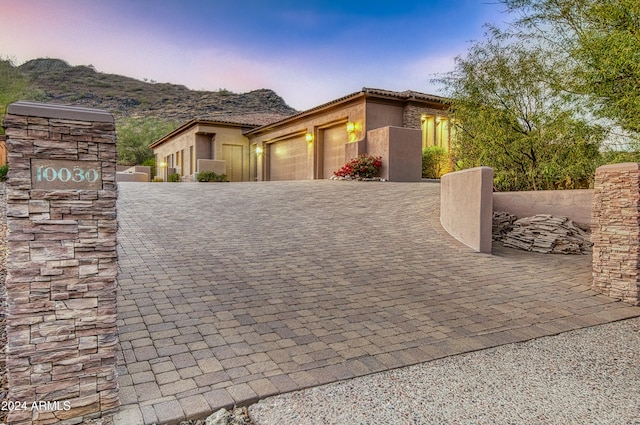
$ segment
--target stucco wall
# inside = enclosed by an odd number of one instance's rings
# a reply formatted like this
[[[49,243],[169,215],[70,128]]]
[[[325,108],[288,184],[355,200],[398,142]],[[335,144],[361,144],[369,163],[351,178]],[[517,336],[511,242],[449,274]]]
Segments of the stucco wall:
[[[297,134],[311,133],[315,135],[315,128],[325,126],[330,123],[334,123],[350,121],[356,123],[356,141],[364,137],[365,113],[364,103],[355,101],[346,104],[342,104],[335,108],[330,108],[320,113],[302,117],[283,124],[277,128],[264,130],[265,132],[250,134],[251,143],[261,143],[285,139]]]
[[[141,172],[116,172],[116,181],[121,182],[149,182],[149,175],[145,173]]]
[[[420,130],[402,128],[400,127],[385,127],[372,130],[367,133],[366,150],[368,154],[382,157],[383,166],[380,175],[381,177],[390,181],[407,182],[416,181],[420,181],[421,177],[421,134]]]
[[[403,127],[403,113],[404,109],[402,105],[394,104],[382,103],[369,100],[366,109],[366,131],[388,126],[399,127]]]
[[[441,196],[440,219],[443,228],[451,235],[461,242],[478,252],[490,253],[492,242],[492,226],[493,198],[492,194],[493,184],[493,170],[488,167],[479,167],[446,174],[441,178]]]
[[[184,154],[183,162],[184,166],[180,171],[182,176],[189,175],[197,171],[197,159],[222,159],[222,146],[226,144],[239,145],[243,146],[243,162],[244,166],[243,175],[244,180],[249,180],[249,145],[248,138],[242,134],[242,129],[237,127],[229,127],[209,125],[196,125],[177,135],[170,140],[153,149],[157,159],[157,176],[163,176],[163,171],[159,164],[167,157],[174,155],[174,162],[176,157],[176,152],[182,151]],[[193,160],[193,170],[191,166],[190,147],[193,146],[194,157]],[[174,164],[167,164],[168,167],[180,167],[175,161]],[[211,144],[211,137],[215,133],[215,140]]]
[[[584,189],[582,190],[562,190],[540,191],[502,192],[497,192],[493,194],[493,207],[494,211],[506,211],[520,218],[532,216],[538,214],[549,214],[557,216],[565,216],[577,223],[587,225],[591,222],[591,211],[593,202],[594,190]]]
[[[219,175],[226,173],[226,161],[222,160],[214,160],[198,159],[197,166],[198,172],[205,172],[210,171],[214,172]]]

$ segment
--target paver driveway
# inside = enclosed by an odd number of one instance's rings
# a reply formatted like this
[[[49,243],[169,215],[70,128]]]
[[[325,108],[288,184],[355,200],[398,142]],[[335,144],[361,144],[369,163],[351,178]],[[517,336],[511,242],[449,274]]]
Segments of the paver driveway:
[[[119,214],[119,324],[122,356],[119,368],[122,408],[117,423],[167,423],[190,417],[201,417],[219,408],[250,403],[258,398],[452,355],[640,315],[640,309],[619,303],[590,291],[590,256],[553,256],[496,248],[493,256],[473,253],[442,231],[438,222],[439,188],[438,183],[401,183],[309,181],[211,184],[120,184]]]

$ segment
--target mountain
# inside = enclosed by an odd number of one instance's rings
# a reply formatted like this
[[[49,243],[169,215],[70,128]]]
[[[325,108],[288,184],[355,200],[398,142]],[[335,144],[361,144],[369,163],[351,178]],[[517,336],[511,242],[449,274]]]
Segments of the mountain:
[[[226,90],[210,91],[191,90],[182,85],[142,81],[120,75],[101,73],[91,66],[72,66],[63,60],[46,58],[31,60],[15,68],[28,80],[29,92],[38,94],[34,100],[38,101],[106,109],[117,117],[153,117],[171,121],[184,122],[194,118],[221,120],[230,119],[237,120],[241,117],[247,116],[247,123],[261,124],[283,118],[297,112],[272,90],[262,89],[240,94]]]

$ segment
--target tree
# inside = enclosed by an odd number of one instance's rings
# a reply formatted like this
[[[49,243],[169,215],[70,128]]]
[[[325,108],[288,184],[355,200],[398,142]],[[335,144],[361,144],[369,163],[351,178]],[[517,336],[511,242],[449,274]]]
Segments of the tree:
[[[605,130],[581,117],[575,97],[558,89],[557,81],[560,77],[546,51],[538,46],[521,43],[496,32],[491,32],[485,41],[474,44],[465,57],[457,57],[455,70],[439,80],[445,87],[451,100],[451,120],[454,124],[453,139],[454,154],[463,168],[484,165],[494,167],[494,183],[499,190],[529,190],[584,187],[588,185],[597,164],[600,145],[606,134]]]
[[[29,83],[27,77],[22,74],[14,65],[13,60],[6,58],[0,57],[0,118],[6,114],[7,106],[12,103],[19,100],[38,100],[41,94],[38,90],[29,87]],[[0,125],[0,134],[4,134],[4,130]]]
[[[117,161],[119,165],[140,165],[154,158],[153,151],[148,147],[151,143],[159,139],[170,132],[177,127],[176,123],[155,118],[124,118],[117,121],[116,129],[117,131],[117,153],[118,157]]]
[[[609,119],[626,131],[634,133],[637,138],[640,133],[640,2],[636,0],[502,0],[510,12],[520,14],[511,30],[522,37],[540,39],[548,48],[567,68],[565,76],[565,86],[568,90],[588,96],[597,116]]]

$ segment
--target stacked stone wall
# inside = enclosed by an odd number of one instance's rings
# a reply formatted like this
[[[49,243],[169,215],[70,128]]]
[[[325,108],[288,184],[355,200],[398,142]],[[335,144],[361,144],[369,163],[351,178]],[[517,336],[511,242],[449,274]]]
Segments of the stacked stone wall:
[[[435,116],[446,116],[447,114],[445,110],[438,109],[415,105],[409,103],[404,107],[403,114],[403,127],[407,128],[416,129],[422,129],[421,118],[423,114]]]
[[[7,137],[9,172],[6,191],[7,206],[8,248],[6,289],[7,293],[7,338],[6,361],[9,388],[8,401],[15,403],[8,416],[9,424],[75,423],[115,411],[119,405],[116,370],[117,337],[116,318],[116,282],[117,264],[116,241],[116,138],[113,117],[105,111],[55,107],[38,104],[17,103],[10,105],[3,121]]]
[[[593,289],[614,298],[636,305],[640,305],[640,163],[625,163],[604,166],[597,169],[595,178],[594,201],[592,213],[593,271]]]

